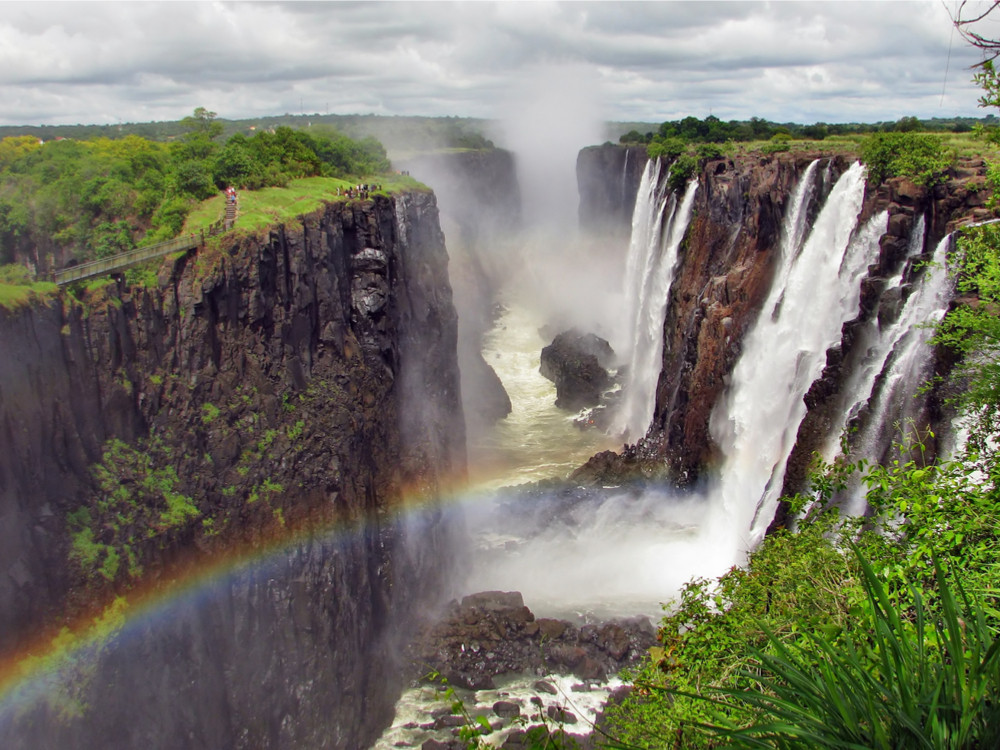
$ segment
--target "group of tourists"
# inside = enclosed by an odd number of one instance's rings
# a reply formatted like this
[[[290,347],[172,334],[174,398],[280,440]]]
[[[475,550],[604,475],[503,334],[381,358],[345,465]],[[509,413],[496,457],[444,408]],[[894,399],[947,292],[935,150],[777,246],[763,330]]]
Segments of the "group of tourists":
[[[235,188],[231,186],[228,186],[225,191],[226,199],[227,203],[235,204],[237,201],[237,196]]]
[[[350,187],[345,190],[337,188],[337,195],[345,195],[349,198],[354,198],[367,199],[371,191],[381,190],[382,184],[372,184],[364,183]]]

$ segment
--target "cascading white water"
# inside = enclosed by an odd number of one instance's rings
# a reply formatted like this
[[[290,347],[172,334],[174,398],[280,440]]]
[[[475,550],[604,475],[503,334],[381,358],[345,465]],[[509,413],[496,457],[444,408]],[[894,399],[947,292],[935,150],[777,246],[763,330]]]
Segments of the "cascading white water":
[[[932,349],[927,343],[934,333],[933,324],[939,322],[947,312],[952,294],[953,280],[946,271],[947,256],[951,246],[952,236],[948,235],[939,242],[932,257],[931,267],[927,268],[916,283],[916,287],[907,299],[898,319],[886,334],[887,341],[883,372],[878,391],[870,401],[870,412],[863,432],[858,440],[857,454],[879,461],[894,439],[904,437],[895,433],[896,417],[903,420],[907,415],[907,409],[918,389],[925,382],[932,359]],[[863,493],[857,492],[848,501],[846,512],[858,515],[866,510]]]
[[[625,150],[625,156],[621,182],[621,188],[620,197],[622,206],[626,206],[626,199],[628,183],[628,168],[630,151],[627,147]]]
[[[632,232],[626,266],[626,298],[629,302],[630,346],[627,378],[613,431],[632,441],[645,434],[653,415],[656,384],[661,365],[663,341],[663,323],[680,246],[690,221],[697,184],[696,179],[689,182],[679,206],[676,195],[668,189],[666,180],[661,180],[661,163],[659,159],[652,159],[647,162],[640,184],[632,220]]]
[[[851,369],[842,389],[841,407],[836,411],[838,421],[832,425],[826,444],[821,453],[824,460],[830,463],[841,450],[841,435],[850,422],[869,401],[877,378],[896,344],[916,320],[912,316],[916,309],[915,304],[929,275],[923,274],[918,281],[918,291],[910,296],[894,321],[888,322],[874,314],[857,333],[857,348],[864,347],[864,354]],[[892,294],[903,287],[907,271],[916,257],[922,254],[926,232],[924,215],[920,215],[911,233],[906,256],[897,273],[887,280],[882,295]]]
[[[785,243],[775,281],[757,322],[745,339],[744,350],[733,371],[730,388],[712,412],[711,434],[725,455],[714,497],[711,531],[716,543],[728,546],[737,562],[760,541],[775,511],[785,472],[785,466],[806,408],[803,397],[824,367],[826,351],[839,340],[843,324],[857,314],[860,298],[860,281],[878,249],[878,239],[885,232],[886,214],[873,218],[861,233],[854,236],[865,187],[865,168],[857,162],[834,185],[807,238],[796,253],[795,215],[786,216]]]

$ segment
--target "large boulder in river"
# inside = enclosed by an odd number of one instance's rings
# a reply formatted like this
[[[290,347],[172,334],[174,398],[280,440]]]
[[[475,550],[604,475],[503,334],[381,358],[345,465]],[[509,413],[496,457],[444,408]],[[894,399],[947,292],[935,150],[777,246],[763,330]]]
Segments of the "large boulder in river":
[[[558,334],[551,344],[541,350],[540,373],[555,383],[557,392],[556,406],[560,408],[575,411],[585,407],[597,405],[600,401],[602,393],[613,383],[607,369],[614,361],[614,352],[607,341],[593,334],[585,334],[574,329]]]
[[[446,677],[450,684],[470,689],[489,689],[494,687],[494,677],[505,674],[527,673],[572,674],[585,681],[601,681],[625,667],[635,666],[645,657],[648,648],[656,643],[655,630],[647,617],[637,617],[577,626],[567,621],[535,617],[525,605],[519,592],[488,591],[471,595],[449,604],[441,618],[420,628],[408,649],[413,676],[418,677],[432,670]],[[555,693],[555,688],[539,681],[534,687],[538,691]]]

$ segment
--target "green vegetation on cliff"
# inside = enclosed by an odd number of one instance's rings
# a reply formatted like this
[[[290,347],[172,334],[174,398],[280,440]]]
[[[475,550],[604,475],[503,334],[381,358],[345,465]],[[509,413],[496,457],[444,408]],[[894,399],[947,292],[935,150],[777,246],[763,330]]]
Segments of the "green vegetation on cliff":
[[[35,302],[47,300],[57,293],[57,287],[54,283],[46,282],[35,282],[24,267],[14,264],[0,265],[0,308],[11,311],[23,306],[29,305]]]
[[[995,571],[1000,558],[1000,490],[995,483],[1000,469],[995,453],[968,453],[955,460],[931,466],[917,449],[913,460],[900,460],[884,468],[839,463],[819,468],[811,496],[798,498],[797,507],[810,509],[796,531],[784,530],[767,538],[743,568],[734,568],[717,581],[696,580],[687,585],[659,631],[661,646],[642,670],[632,675],[637,691],[611,714],[611,747],[942,747],[988,747],[996,730],[989,713],[1000,704],[1000,617]],[[869,526],[865,519],[844,521],[828,503],[850,474],[866,469],[867,499],[881,525]],[[963,738],[962,742],[940,742],[941,737]]]
[[[619,748],[712,747],[845,748],[994,748],[1000,740],[1000,590],[995,573],[1000,565],[1000,458],[995,441],[1000,394],[999,365],[1000,233],[991,225],[964,230],[951,272],[956,274],[961,301],[937,328],[936,344],[966,357],[958,372],[962,406],[971,432],[967,446],[950,460],[931,461],[920,442],[899,445],[898,458],[883,467],[837,459],[832,465],[818,464],[809,492],[790,501],[799,519],[795,527],[769,535],[742,568],[734,568],[717,580],[695,580],[686,585],[660,626],[659,641],[646,665],[631,676],[635,689],[629,698],[609,712],[607,746]],[[871,158],[877,171],[934,179],[939,152],[921,138],[881,137]],[[867,518],[842,519],[832,501],[859,474],[870,514]]]
[[[645,665],[630,677],[635,689],[622,704],[610,708],[605,746],[619,748],[941,748],[983,748],[1000,746],[1000,492],[1000,454],[996,441],[1000,408],[1000,233],[994,224],[964,229],[949,270],[934,268],[929,273],[954,273],[960,299],[936,329],[935,341],[945,358],[962,358],[953,376],[970,438],[951,459],[931,460],[921,443],[901,441],[895,458],[885,467],[839,458],[829,465],[818,463],[808,493],[790,500],[797,526],[767,536],[743,567],[735,567],[718,579],[688,582],[661,623],[659,642]],[[861,151],[873,182],[901,174],[926,184],[939,180],[954,156],[938,136],[916,133],[910,123],[894,132],[870,135]],[[870,514],[864,518],[841,518],[834,499],[858,475]],[[983,104],[999,106],[997,74],[989,64],[978,79],[988,93]],[[990,186],[1000,183],[991,167]],[[980,152],[992,151],[980,140]]]
[[[200,108],[182,122],[186,132],[168,143],[152,141],[132,134],[115,141],[104,136],[88,140],[58,140],[43,143],[31,136],[11,136],[0,141],[0,264],[30,259],[43,267],[72,258],[80,261],[111,255],[176,236],[193,208],[229,185],[246,191],[285,185],[303,177],[328,177],[357,182],[389,170],[384,147],[371,137],[355,141],[326,126],[302,131],[283,126],[246,135],[239,132],[220,144],[221,126],[212,113]]]

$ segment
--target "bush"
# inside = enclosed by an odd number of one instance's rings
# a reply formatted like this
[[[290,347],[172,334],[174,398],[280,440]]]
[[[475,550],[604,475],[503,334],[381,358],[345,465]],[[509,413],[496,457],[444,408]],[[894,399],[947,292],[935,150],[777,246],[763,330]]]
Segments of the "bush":
[[[668,185],[671,190],[677,192],[682,192],[688,181],[693,175],[698,167],[698,159],[694,156],[690,154],[682,154],[671,164],[668,180]]]
[[[703,160],[710,159],[716,159],[723,156],[723,150],[718,144],[712,143],[703,143],[698,146],[696,151],[698,158]]]
[[[861,160],[867,166],[869,180],[877,185],[892,176],[907,176],[919,185],[934,184],[939,181],[952,160],[945,150],[941,139],[933,135],[910,132],[889,132],[875,134],[867,138],[862,148]]]
[[[710,736],[728,739],[727,747],[754,747],[815,748],[981,748],[1000,746],[1000,640],[990,626],[982,604],[970,599],[959,584],[952,584],[940,565],[934,565],[941,606],[937,611],[924,602],[919,592],[914,590],[911,611],[901,615],[872,566],[859,555],[865,597],[852,630],[846,637],[828,636],[801,622],[802,639],[788,646],[773,633],[769,634],[770,652],[758,651],[756,668],[744,671],[744,677],[756,686],[752,689],[712,691],[707,699],[722,721],[703,725]]]
[[[647,153],[650,158],[661,157],[668,160],[675,159],[685,152],[687,148],[687,143],[683,138],[677,137],[660,138],[660,136],[654,136],[652,140],[647,147]]]

